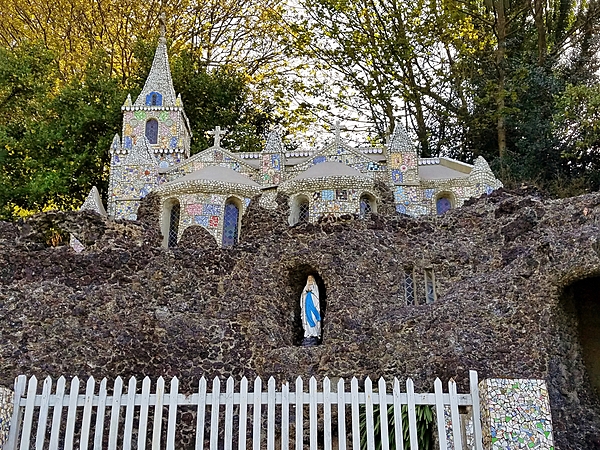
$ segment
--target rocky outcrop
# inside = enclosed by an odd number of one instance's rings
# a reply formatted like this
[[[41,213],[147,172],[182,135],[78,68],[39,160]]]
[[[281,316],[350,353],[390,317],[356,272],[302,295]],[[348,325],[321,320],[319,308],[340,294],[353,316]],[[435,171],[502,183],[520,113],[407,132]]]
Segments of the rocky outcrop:
[[[242,221],[241,243],[232,248],[220,249],[209,244],[202,232],[191,230],[174,250],[159,248],[160,236],[147,217],[157,217],[157,202],[142,205],[140,222],[108,221],[91,212],[45,213],[18,225],[0,224],[4,235],[0,240],[0,383],[9,387],[17,374],[85,376],[181,376],[183,390],[192,390],[200,376],[274,376],[280,380],[311,375],[337,377],[412,377],[421,389],[430,389],[435,377],[456,379],[463,390],[467,388],[469,369],[479,370],[480,377],[540,377],[548,381],[558,449],[600,448],[596,440],[600,426],[599,401],[590,381],[579,336],[577,283],[593,283],[600,274],[600,193],[552,201],[528,192],[516,193],[499,190],[439,217],[408,218],[384,209],[364,220],[354,218],[288,227],[286,197],[280,196],[277,210],[262,209],[255,198]],[[315,348],[300,347],[299,296],[308,274],[316,275],[322,291],[323,343]],[[45,238],[48,228],[81,235],[87,250],[78,255],[67,246],[50,247]],[[425,305],[423,269],[436,273],[437,302]],[[404,272],[415,272],[418,305],[404,304]]]

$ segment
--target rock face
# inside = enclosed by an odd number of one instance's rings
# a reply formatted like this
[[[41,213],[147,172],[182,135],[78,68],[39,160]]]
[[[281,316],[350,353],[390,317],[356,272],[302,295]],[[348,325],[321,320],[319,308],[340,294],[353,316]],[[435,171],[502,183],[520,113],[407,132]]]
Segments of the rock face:
[[[166,250],[159,247],[160,237],[148,218],[156,217],[156,203],[150,197],[139,222],[107,221],[91,212],[47,213],[17,225],[0,223],[0,384],[10,387],[17,374],[44,376],[178,376],[185,384],[181,390],[192,390],[200,376],[275,376],[279,381],[299,376],[414,378],[418,389],[430,390],[435,377],[457,379],[460,389],[467,390],[469,368],[477,370],[480,377],[546,378],[550,391],[557,449],[599,448],[600,402],[590,380],[598,379],[593,350],[586,350],[580,342],[594,341],[594,321],[587,321],[584,339],[580,339],[580,313],[600,315],[591,298],[600,286],[600,193],[562,200],[545,200],[531,193],[498,191],[443,216],[413,219],[391,213],[358,220],[351,216],[289,228],[286,198],[279,197],[277,211],[262,209],[255,198],[243,220],[240,244],[222,250],[210,244],[202,233],[190,232],[177,249]],[[299,296],[309,274],[316,276],[322,290],[323,344],[313,348],[300,348]],[[74,233],[87,249],[78,255],[67,246],[48,247],[48,229]],[[437,300],[425,305],[423,272],[426,268],[435,274]],[[417,305],[405,305],[405,273],[414,273]]]

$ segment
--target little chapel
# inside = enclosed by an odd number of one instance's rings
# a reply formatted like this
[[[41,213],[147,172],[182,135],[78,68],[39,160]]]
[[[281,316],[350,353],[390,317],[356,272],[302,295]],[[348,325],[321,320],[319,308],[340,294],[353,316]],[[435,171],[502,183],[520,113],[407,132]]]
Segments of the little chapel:
[[[477,158],[474,165],[443,157],[419,159],[416,146],[399,124],[385,145],[357,148],[347,144],[340,136],[339,126],[327,145],[307,150],[286,151],[277,131],[270,132],[262,152],[250,153],[233,152],[220,146],[224,131],[218,127],[210,132],[215,139],[212,146],[190,157],[191,130],[181,97],[175,93],[168,61],[166,41],[163,34],[160,38],[151,69],[142,91],[134,102],[129,95],[122,108],[123,120],[122,136],[115,135],[110,150],[110,170],[107,213],[110,217],[136,220],[139,201],[151,192],[158,194],[161,204],[160,226],[166,247],[176,245],[184,230],[191,226],[204,226],[220,246],[231,246],[237,242],[242,217],[252,199],[257,198],[264,208],[276,208],[275,197],[281,192],[289,198],[290,214],[288,219],[290,226],[304,222],[315,222],[326,216],[350,215],[360,219],[377,212],[382,197],[376,185],[384,183],[393,194],[396,212],[407,215],[442,214],[452,208],[460,207],[467,199],[488,193],[502,186],[483,157]],[[82,208],[104,211],[95,187]]]

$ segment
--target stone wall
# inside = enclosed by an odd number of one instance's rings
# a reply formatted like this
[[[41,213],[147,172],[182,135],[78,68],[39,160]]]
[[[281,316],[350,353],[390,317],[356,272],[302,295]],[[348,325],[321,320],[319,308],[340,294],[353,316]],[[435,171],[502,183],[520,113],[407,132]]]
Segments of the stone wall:
[[[545,379],[549,389],[556,446],[561,449],[599,448],[599,401],[589,382],[578,335],[575,298],[563,295],[573,283],[600,274],[600,193],[564,200],[544,200],[535,195],[498,191],[440,217],[409,218],[391,212],[356,221],[351,215],[332,221],[288,227],[288,198],[277,196],[275,210],[260,208],[258,198],[251,202],[243,219],[239,246],[223,249],[208,244],[203,233],[184,233],[185,245],[172,250],[160,249],[155,223],[157,202],[152,196],[142,202],[139,222],[105,221],[91,212],[54,213],[37,216],[20,225],[0,224],[0,358],[0,384],[11,387],[16,374],[60,376],[178,376],[186,383],[181,390],[192,391],[199,376],[274,376],[280,380],[302,376],[414,378],[418,389],[429,389],[435,377],[456,379],[462,392],[468,389],[468,369],[478,370],[480,379],[500,377]],[[314,348],[300,348],[299,296],[308,274],[316,275],[322,290],[323,344]],[[437,285],[437,302],[405,306],[403,284],[406,268],[414,268],[419,288],[423,269],[433,269]],[[78,255],[67,246],[48,247],[44,238],[51,227],[84,232],[86,250]]]

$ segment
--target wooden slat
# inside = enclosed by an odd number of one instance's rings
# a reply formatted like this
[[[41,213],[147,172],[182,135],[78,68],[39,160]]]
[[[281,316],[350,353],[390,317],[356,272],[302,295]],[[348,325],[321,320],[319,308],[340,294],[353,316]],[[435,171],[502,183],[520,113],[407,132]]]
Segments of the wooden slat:
[[[400,385],[398,378],[394,378],[393,389],[394,418],[395,436],[396,450],[404,450],[404,438],[403,434],[402,411],[402,407]]]
[[[173,377],[170,384],[169,409],[168,415],[167,436],[167,450],[175,450],[175,435],[176,429],[177,405],[179,381],[177,377]]]
[[[123,450],[130,450],[131,448],[133,429],[133,422],[135,406],[135,400],[137,388],[137,382],[136,378],[132,376],[129,380],[128,384],[127,397],[127,401],[125,417],[124,431],[123,446]]]
[[[384,379],[380,377],[378,384],[379,403],[380,411],[380,421],[381,443],[382,443],[381,450],[389,450],[390,445],[389,441],[388,418],[388,409],[386,388],[386,384]]]
[[[275,450],[275,395],[276,397],[275,388],[275,379],[271,376],[268,381],[267,394],[267,450]]]
[[[7,450],[15,450],[17,447],[17,442],[21,429],[21,424],[23,409],[20,407],[21,403],[21,399],[25,393],[27,380],[26,375],[20,375],[15,379],[14,388],[13,405],[14,405],[8,440],[4,448]]]
[[[412,379],[408,378],[406,383],[408,406],[409,433],[410,439],[410,444],[411,450],[418,450],[418,442],[416,420],[416,416],[414,394],[414,384]]]
[[[260,450],[261,432],[261,408],[262,402],[261,398],[262,394],[262,381],[259,376],[255,379],[253,395],[254,396],[253,409],[253,450]]]
[[[325,377],[323,381],[323,413],[324,441],[324,450],[332,450],[331,414],[330,381],[328,377]]]
[[[211,397],[211,412],[210,435],[210,450],[218,450],[218,438],[219,432],[218,427],[219,423],[220,395],[220,380],[217,376],[213,380],[212,392]]]
[[[365,380],[365,401],[366,423],[367,446],[367,450],[375,450],[374,431],[373,406],[373,400],[372,381],[368,376]]]
[[[30,441],[35,403],[37,392],[37,378],[33,375],[29,380],[27,392],[27,397],[23,421],[20,449],[23,450],[29,450]]]
[[[447,443],[445,423],[444,407],[443,394],[443,390],[442,381],[437,377],[434,383],[434,388],[436,399],[435,409],[436,411],[436,419],[438,435],[439,445],[440,450],[447,450]]]
[[[352,436],[353,450],[360,450],[360,419],[358,387],[358,380],[354,376],[351,381],[351,404],[352,426]]]
[[[233,430],[233,415],[234,393],[234,379],[230,376],[227,381],[226,386],[225,411],[225,439],[224,446],[225,450],[232,450]]]
[[[309,381],[309,422],[310,442],[310,450],[318,450],[317,447],[317,382],[315,377],[311,377]]]
[[[347,440],[346,433],[345,408],[345,386],[344,379],[340,378],[337,385],[337,403],[338,437],[338,450],[346,450],[346,444]]]
[[[140,401],[140,407],[139,420],[138,433],[137,446],[138,450],[145,450],[146,446],[147,438],[147,430],[148,418],[150,399],[150,391],[151,381],[149,377],[145,377],[142,382],[142,391]]]
[[[87,450],[89,445],[90,430],[91,424],[91,418],[95,387],[95,380],[93,377],[89,377],[86,384],[85,399],[82,421],[80,441],[80,450]]]
[[[207,384],[206,380],[203,376],[199,381],[197,414],[196,435],[196,445],[195,443],[196,450],[202,450],[204,447],[205,421],[206,395]]]
[[[52,380],[49,376],[44,380],[43,387],[42,396],[40,400],[40,407],[38,419],[38,425],[36,439],[36,450],[43,450],[45,441],[50,399],[52,384]]]
[[[483,442],[481,424],[481,419],[480,402],[478,382],[478,375],[476,371],[471,370],[469,373],[470,381],[470,393],[472,405],[473,434],[474,440],[475,450],[483,450]]]
[[[281,417],[281,450],[289,450],[289,407],[290,409],[289,400],[289,384],[286,380],[286,382],[282,384]]]
[[[153,422],[152,439],[152,450],[160,450],[161,443],[162,423],[164,400],[164,396],[165,386],[164,379],[162,376],[157,379],[156,392],[154,414]]]
[[[298,376],[295,383],[295,397],[296,401],[295,422],[295,434],[296,450],[303,450],[303,416],[304,412],[303,399],[303,380]]]
[[[52,423],[51,433],[49,445],[49,450],[57,450],[59,442],[59,435],[60,431],[64,396],[66,382],[64,377],[62,375],[57,381],[54,403]]]
[[[76,420],[77,408],[77,404],[79,392],[80,383],[78,377],[74,377],[71,381],[68,407],[67,414],[66,432],[65,435],[64,450],[72,450],[74,442],[74,433]]]
[[[240,387],[239,428],[238,450],[246,450],[247,430],[247,421],[248,399],[248,381],[246,377],[243,377],[240,383]]]
[[[120,376],[115,379],[113,391],[110,422],[109,432],[108,449],[111,450],[117,450],[117,442],[119,425],[119,421],[121,405],[123,381]]]
[[[460,421],[460,417],[458,409],[458,403],[456,386],[456,382],[452,379],[448,383],[450,398],[450,403],[452,426],[454,446],[455,449],[462,449],[462,439]]]
[[[99,389],[99,393],[98,400],[96,421],[95,425],[94,446],[94,450],[101,450],[103,447],[103,439],[104,423],[106,406],[107,392],[107,379],[105,378],[101,380]]]

